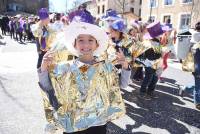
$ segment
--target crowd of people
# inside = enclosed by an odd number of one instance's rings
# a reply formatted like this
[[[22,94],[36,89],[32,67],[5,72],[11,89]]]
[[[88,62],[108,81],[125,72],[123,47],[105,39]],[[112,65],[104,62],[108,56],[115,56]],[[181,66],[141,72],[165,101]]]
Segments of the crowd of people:
[[[50,15],[46,8],[39,9],[38,18],[30,17],[27,18],[18,16],[12,17],[2,17],[1,24],[2,36],[9,32],[11,37],[21,42],[23,38],[29,40],[35,40],[37,45],[38,57],[38,62],[37,66],[39,79],[39,84],[43,96],[46,118],[49,123],[46,127],[45,131],[53,134],[57,132],[79,134],[106,134],[106,125],[108,122],[118,118],[125,114],[125,106],[120,91],[121,88],[126,88],[131,80],[141,82],[138,96],[140,99],[151,100],[158,97],[155,93],[156,83],[163,80],[161,76],[162,72],[168,67],[167,60],[171,55],[175,55],[174,46],[176,42],[176,31],[168,19],[163,25],[159,21],[151,22],[144,22],[140,19],[131,21],[129,26],[125,23],[124,19],[117,14],[115,10],[109,9],[104,16],[100,19],[95,20],[93,16],[86,10],[85,6],[80,6],[79,9],[70,13],[66,16],[61,14]],[[200,110],[200,78],[200,62],[199,64],[200,48],[199,44],[200,38],[200,23],[197,23],[195,37],[193,42],[195,51],[194,53],[195,91],[194,99],[196,108]]]
[[[28,41],[34,41],[34,37],[31,31],[30,26],[38,22],[38,21],[37,17],[32,16],[26,17],[28,16],[23,16],[19,14],[15,16],[11,16],[5,15],[6,16],[1,16],[0,21],[0,25],[1,31],[3,36],[8,35],[13,39],[19,42],[20,43],[25,43],[26,39]]]

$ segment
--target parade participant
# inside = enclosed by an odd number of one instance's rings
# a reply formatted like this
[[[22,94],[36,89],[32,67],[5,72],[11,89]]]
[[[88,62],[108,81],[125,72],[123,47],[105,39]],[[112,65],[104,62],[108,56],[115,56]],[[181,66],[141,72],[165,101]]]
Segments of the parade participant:
[[[121,20],[123,19],[119,17],[116,11],[112,9],[108,9],[107,11],[106,9],[106,15],[101,18],[103,20],[107,22],[108,22],[109,26],[110,25],[115,21],[121,19]]]
[[[148,50],[147,48],[141,56],[140,54],[141,60],[142,58],[141,63],[144,65],[145,69],[145,76],[142,82],[142,84],[140,90],[140,97],[144,98],[148,100],[152,98],[155,98],[154,92],[158,78],[156,72],[160,64],[161,58],[161,50],[160,37],[158,37],[164,33],[164,32],[161,27],[160,22],[155,22],[148,25],[147,28],[148,33],[145,34],[144,37],[145,40],[143,45],[148,46],[149,48]]]
[[[53,25],[52,26],[56,28],[54,29],[58,29],[56,30],[62,31],[64,27],[64,25],[62,21],[61,20],[61,14],[59,13],[58,12],[55,16],[55,21]]]
[[[19,39],[20,43],[23,43],[22,40],[23,35],[24,27],[23,28],[25,21],[24,23],[24,18],[22,17],[20,17],[18,23],[18,27],[17,32],[19,36]]]
[[[40,21],[33,25],[32,25],[31,29],[34,36],[36,40],[37,49],[39,57],[38,58],[37,67],[38,69],[41,65],[42,59],[45,53],[51,48],[51,43],[52,45],[53,40],[55,37],[55,32],[51,27],[49,24],[50,23],[48,11],[46,8],[41,8],[38,13],[38,14]]]
[[[185,91],[193,90],[193,93],[194,103],[197,109],[200,110],[200,22],[199,22],[197,23],[196,23],[195,27],[195,31],[192,32],[192,36],[191,41],[190,41],[192,45],[192,49],[193,57],[187,58],[186,59],[186,60],[188,59],[192,59],[192,61],[186,61],[184,59],[184,63],[187,64],[188,69],[186,70],[190,71],[194,72],[193,73],[195,84],[194,86],[187,85],[187,86],[180,90]],[[193,63],[194,66],[190,66],[193,64],[190,62],[194,62]]]
[[[143,36],[141,30],[141,22],[139,23],[138,21],[134,20],[132,20],[131,23],[131,28],[130,28],[128,33],[131,37],[134,42],[137,43],[138,41],[142,42],[143,39],[142,38]],[[139,81],[143,80],[143,66],[140,64],[136,64],[135,62],[134,67],[134,69],[132,75],[132,77],[131,78],[135,81]]]
[[[24,39],[24,43],[26,39],[26,37],[28,41],[31,41],[31,34],[30,23],[30,19],[28,18],[27,17],[23,26],[25,34]]]
[[[3,24],[2,24],[3,21],[2,21],[3,16],[0,14],[0,28],[1,28],[1,31],[2,33],[0,33],[0,39],[4,38],[2,36],[3,35],[3,32],[2,29],[3,27],[2,28]],[[2,35],[1,35],[2,34]]]
[[[108,31],[110,26],[114,21],[119,20],[124,20],[120,17],[119,17],[116,11],[112,9],[108,9],[107,11],[106,9],[106,15],[105,15],[102,17],[100,23],[99,21],[99,26],[103,28],[108,34],[110,32]]]
[[[9,22],[10,33],[11,39],[14,38],[15,38],[14,35],[14,18],[12,16],[11,19]]]
[[[42,88],[47,94],[49,101],[54,113],[49,115],[53,115],[49,120],[51,125],[47,125],[51,133],[56,133],[56,129],[62,131],[66,134],[68,133],[73,134],[106,134],[106,123],[120,117],[125,114],[125,108],[120,91],[120,87],[125,88],[128,84],[130,73],[127,62],[121,50],[117,53],[117,60],[122,66],[122,71],[120,79],[115,68],[111,62],[107,62],[107,60],[99,61],[97,57],[104,53],[107,48],[108,40],[107,34],[99,27],[95,25],[91,15],[84,12],[82,13],[78,12],[73,13],[74,17],[71,16],[72,21],[64,31],[66,40],[64,43],[70,52],[78,57],[78,58],[71,61],[67,61],[60,63],[54,63],[53,56],[54,58],[54,53],[49,51],[45,55],[41,67],[38,71],[39,75],[40,84]],[[52,75],[57,78],[52,80]],[[77,18],[79,18],[79,23],[77,19]],[[53,70],[52,68],[53,63]]]
[[[1,22],[1,27],[2,35],[6,35],[8,25],[9,21],[8,17],[7,16],[3,16]]]
[[[108,55],[112,56],[113,54],[111,53],[119,52],[119,50],[120,48],[123,52],[127,60],[130,62],[132,61],[132,54],[131,52],[133,43],[134,43],[132,39],[126,34],[125,33],[126,26],[125,25],[123,20],[121,19],[115,21],[110,25],[109,30],[109,35],[111,40],[109,44],[110,44],[110,45],[107,51],[108,51]],[[119,70],[121,67],[120,65],[116,65],[116,66]],[[115,58],[114,56],[113,58]]]
[[[64,27],[68,25],[69,25],[68,20],[66,16],[62,16],[61,19],[61,20],[64,25]]]
[[[18,30],[18,20],[19,20],[17,15],[15,16],[14,17],[14,39],[18,41],[17,28]]]
[[[159,82],[164,82],[162,77],[161,76],[162,72],[167,69],[168,66],[167,61],[170,55],[171,56],[172,54],[175,55],[175,50],[174,45],[175,41],[174,40],[174,36],[177,36],[173,34],[175,34],[175,33],[173,28],[168,25],[164,25],[163,27],[162,25],[162,29],[164,32],[162,36],[160,41],[162,46],[163,53],[162,60],[163,58],[162,67],[160,71],[159,78]]]

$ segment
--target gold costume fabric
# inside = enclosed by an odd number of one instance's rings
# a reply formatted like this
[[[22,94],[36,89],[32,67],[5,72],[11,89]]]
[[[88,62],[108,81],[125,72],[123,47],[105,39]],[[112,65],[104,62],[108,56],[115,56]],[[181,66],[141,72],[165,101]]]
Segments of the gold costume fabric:
[[[46,110],[47,109],[51,112],[45,114],[48,115],[49,121],[53,121],[61,127],[59,128],[66,132],[74,132],[84,130],[90,127],[95,126],[103,125],[110,121],[120,117],[125,114],[125,108],[123,100],[121,94],[119,84],[119,77],[116,69],[111,63],[101,62],[91,65],[85,64],[77,60],[74,60],[69,63],[62,62],[55,66],[55,69],[49,73],[50,78],[58,103],[54,108],[58,107],[56,111],[57,117],[53,116],[52,105],[48,104],[51,101],[45,101]]]
[[[195,44],[194,44],[192,48],[191,49],[191,50],[187,55],[185,59],[183,60],[182,65],[182,70],[185,71],[190,72],[194,72],[195,71],[194,58],[192,51],[195,51],[196,49],[200,49],[200,42],[199,42]]]
[[[140,55],[142,55],[148,51],[149,49],[153,49],[152,54],[147,56],[149,57],[147,58],[149,58],[155,54],[160,54],[161,56],[162,52],[162,45],[161,47],[160,43],[149,40],[145,40],[140,44],[141,45],[137,47],[140,47],[135,50],[138,52],[136,56],[136,57],[139,56],[141,56],[141,58],[143,58],[143,56]],[[143,59],[141,61],[145,67],[150,67],[156,70],[160,68],[162,64],[162,59],[160,56],[160,58],[153,60]]]
[[[45,51],[49,50],[52,46],[50,45],[52,45],[55,38],[56,38],[56,34],[57,30],[52,28],[50,27],[52,26],[47,26],[46,28],[48,32],[45,38],[46,42],[46,48],[44,49],[43,50],[41,46],[41,48],[41,50]],[[41,37],[43,36],[42,25],[41,27],[40,23],[36,23],[38,24],[34,24],[31,28],[32,32],[34,36],[35,37],[39,39],[39,40],[40,46],[41,44]]]

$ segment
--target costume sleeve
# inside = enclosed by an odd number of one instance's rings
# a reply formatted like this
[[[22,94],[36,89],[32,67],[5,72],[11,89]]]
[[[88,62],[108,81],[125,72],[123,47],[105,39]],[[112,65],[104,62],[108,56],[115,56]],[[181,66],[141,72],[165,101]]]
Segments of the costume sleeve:
[[[43,100],[44,109],[46,118],[49,123],[53,123],[55,122],[54,115],[55,112],[59,107],[58,101],[55,95],[55,92],[52,86],[51,82],[49,78],[49,74],[48,71],[46,71],[42,72],[39,68],[38,70],[39,82],[38,82],[40,89],[41,87],[41,92]]]
[[[41,37],[43,32],[42,29],[42,27],[38,24],[40,23],[35,23],[37,24],[33,24],[31,27],[31,30],[35,38],[36,37]]]
[[[131,72],[131,70],[128,70],[122,69],[120,79],[120,88],[126,88],[128,86],[130,78]]]

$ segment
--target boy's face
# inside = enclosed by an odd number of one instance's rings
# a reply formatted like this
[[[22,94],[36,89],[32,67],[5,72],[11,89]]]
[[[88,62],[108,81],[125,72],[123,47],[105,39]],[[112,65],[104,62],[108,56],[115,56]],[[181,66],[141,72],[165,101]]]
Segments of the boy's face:
[[[75,42],[75,46],[74,47],[83,55],[93,55],[93,53],[98,47],[97,41],[96,40],[93,36],[84,34],[82,34],[78,36]]]

